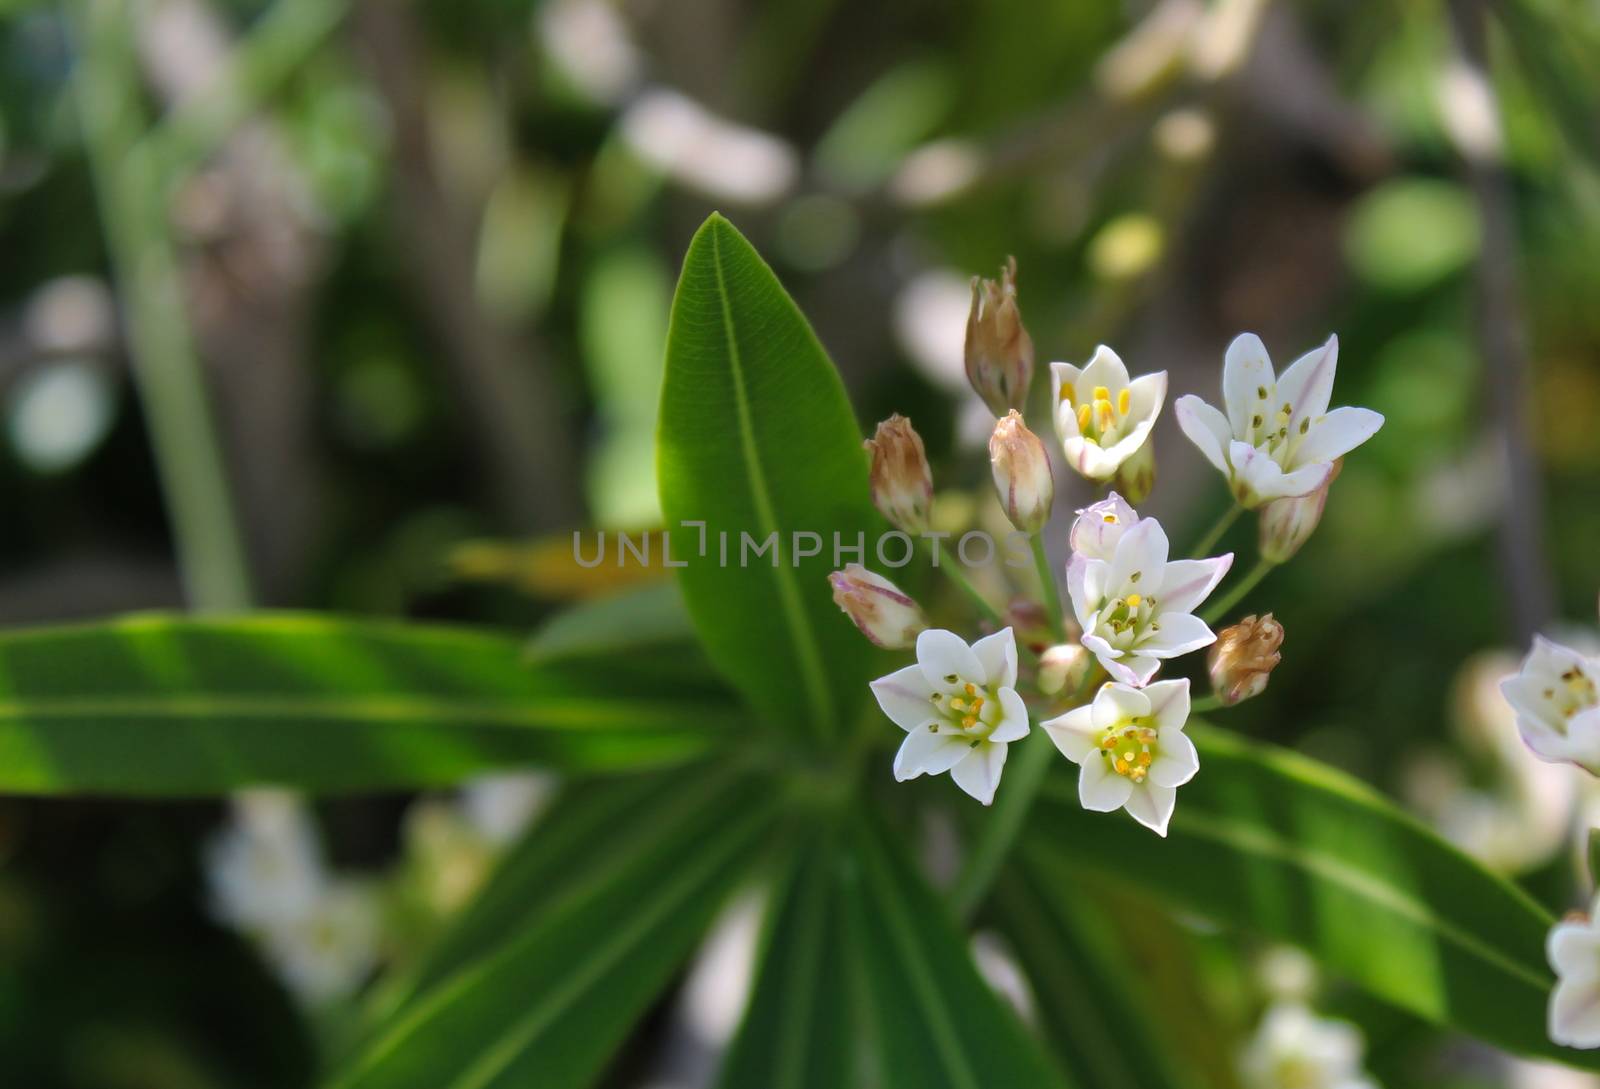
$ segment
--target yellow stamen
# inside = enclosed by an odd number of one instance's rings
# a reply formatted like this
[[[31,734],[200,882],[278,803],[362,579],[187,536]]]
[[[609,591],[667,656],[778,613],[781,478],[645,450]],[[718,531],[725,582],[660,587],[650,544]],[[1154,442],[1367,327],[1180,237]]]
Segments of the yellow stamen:
[[[1075,394],[1073,386],[1070,384],[1064,383],[1061,388],[1060,393],[1060,400],[1070,405],[1075,402]]]
[[[1127,415],[1130,409],[1131,397],[1131,391],[1125,387],[1118,395],[1117,404],[1119,413],[1123,415]]]
[[[974,683],[969,682],[965,684],[965,691],[967,696],[972,697],[976,696],[977,692],[976,687]]]
[[[1109,390],[1103,386],[1095,386],[1093,392],[1093,399],[1097,401],[1105,400],[1109,401],[1110,397]]]
[[[1099,411],[1100,421],[1100,426],[1102,430],[1108,430],[1113,422],[1113,409],[1109,401],[1097,401],[1096,404]]]
[[[1091,418],[1091,409],[1089,405],[1085,404],[1078,408],[1078,422],[1080,432],[1086,432],[1088,428]]]
[[[1129,595],[1124,599],[1129,608],[1137,608],[1143,600],[1142,594],[1134,593]]]
[[[976,716],[969,715],[962,719],[962,727],[970,730],[976,726],[977,722]]]

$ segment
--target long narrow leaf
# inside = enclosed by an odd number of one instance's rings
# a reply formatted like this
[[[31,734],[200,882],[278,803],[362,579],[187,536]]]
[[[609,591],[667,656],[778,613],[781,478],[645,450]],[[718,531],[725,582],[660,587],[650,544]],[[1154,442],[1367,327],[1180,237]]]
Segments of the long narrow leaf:
[[[149,615],[96,624],[28,630],[0,635],[0,792],[37,793],[205,794],[268,781],[316,791],[442,785],[495,765],[542,765],[570,771],[657,766],[686,760],[715,744],[738,714],[712,684],[671,679],[624,685],[600,662],[530,666],[515,638],[451,628],[267,613],[228,620]]]

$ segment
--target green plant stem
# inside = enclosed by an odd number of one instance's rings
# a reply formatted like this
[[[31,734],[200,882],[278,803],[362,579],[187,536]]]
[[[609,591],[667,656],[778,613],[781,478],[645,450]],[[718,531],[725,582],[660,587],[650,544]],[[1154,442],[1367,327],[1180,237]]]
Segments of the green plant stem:
[[[1258,559],[1256,565],[1224,595],[1215,601],[1201,614],[1201,618],[1209,624],[1214,623],[1226,614],[1274,569],[1278,565],[1266,559]]]
[[[1217,543],[1243,512],[1243,508],[1235,503],[1224,512],[1194,547],[1191,552],[1191,558],[1206,558],[1208,553]]]
[[[1190,706],[1191,713],[1196,713],[1222,709],[1226,707],[1220,697],[1215,694],[1210,694],[1193,699]]]
[[[986,618],[998,625],[1004,625],[1004,620],[1000,613],[969,580],[941,539],[933,539],[932,547],[934,552],[935,566],[941,571],[972,600]]]
[[[979,834],[949,894],[950,902],[959,919],[968,920],[982,902],[1021,831],[1040,791],[1057,750],[1049,735],[1037,722],[1033,722],[1028,736],[1017,745],[1018,754],[1014,763],[1008,760],[1007,771],[998,790],[995,804],[984,820]],[[1089,671],[1069,702],[1077,707],[1093,689],[1101,671],[1096,667]]]
[[[1059,642],[1066,641],[1066,631],[1060,595],[1049,558],[1043,542],[1042,535],[1036,533],[1030,536],[1030,544],[1041,584],[1045,607],[1055,639]]]
[[[201,366],[193,345],[184,305],[181,273],[165,215],[170,178],[137,148],[144,122],[137,109],[143,93],[132,49],[134,30],[126,3],[80,1],[72,6],[80,60],[74,76],[74,91],[114,269],[127,313],[134,378],[146,413],[185,588],[191,607],[208,612],[248,608],[251,596],[243,546],[235,521]]]

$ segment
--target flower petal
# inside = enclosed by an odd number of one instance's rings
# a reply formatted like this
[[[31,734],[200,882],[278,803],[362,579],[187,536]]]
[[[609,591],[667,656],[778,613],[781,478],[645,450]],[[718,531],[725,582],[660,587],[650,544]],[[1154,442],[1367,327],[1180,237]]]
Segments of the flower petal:
[[[1130,719],[1148,716],[1151,712],[1150,700],[1145,693],[1131,686],[1115,683],[1106,683],[1101,686],[1091,705],[1093,725],[1100,730],[1106,730]]]
[[[1130,654],[1115,652],[1118,656],[1114,658],[1097,655],[1097,658],[1115,680],[1137,687],[1142,687],[1148,684],[1160,667],[1160,662],[1157,658],[1140,653]]]
[[[1208,559],[1171,561],[1165,565],[1160,582],[1159,605],[1165,612],[1192,613],[1196,607],[1207,598],[1231,567],[1233,554],[1229,553],[1222,556]]]
[[[938,719],[930,699],[933,690],[929,685],[920,667],[913,664],[871,682],[870,687],[880,707],[893,722],[904,730],[911,731]]]
[[[1083,369],[1076,383],[1079,404],[1092,402],[1095,387],[1105,387],[1114,399],[1119,391],[1129,385],[1129,378],[1126,366],[1114,350],[1103,344],[1097,346],[1094,354]]]
[[[1130,394],[1129,416],[1136,420],[1153,422],[1159,417],[1164,403],[1168,387],[1168,373],[1164,370],[1133,379],[1128,386]]]
[[[999,698],[1003,715],[990,734],[988,740],[992,742],[1006,743],[1020,740],[1030,732],[1029,718],[1026,706],[1021,697],[1011,688],[1003,687],[999,689]]]
[[[1154,658],[1173,658],[1210,645],[1217,637],[1204,622],[1192,614],[1171,612],[1164,612],[1158,616],[1150,632],[1137,648],[1137,654]]]
[[[1340,407],[1315,420],[1294,456],[1294,465],[1299,466],[1322,462],[1332,462],[1371,438],[1383,425],[1384,417],[1376,411],[1358,407]]]
[[[1580,1048],[1592,1048],[1600,1046],[1600,975],[1561,979],[1550,998],[1548,1028],[1551,1039],[1558,1044]]]
[[[1149,585],[1159,585],[1159,573],[1164,571],[1169,551],[1169,542],[1164,530],[1155,518],[1145,518],[1124,534],[1118,542],[1106,579],[1105,593],[1121,595],[1146,576],[1151,578]]]
[[[983,684],[1005,687],[1015,687],[1017,674],[1017,653],[1013,629],[1008,627],[972,643],[971,649],[984,669]]]
[[[928,685],[935,690],[947,692],[955,691],[964,683],[978,683],[984,679],[983,666],[970,646],[953,632],[941,629],[927,629],[918,636],[916,647],[918,664]]]
[[[1174,406],[1174,413],[1182,431],[1214,467],[1226,474],[1230,472],[1226,454],[1232,435],[1227,419],[1222,412],[1191,393],[1177,399]]]
[[[1149,770],[1149,782],[1163,787],[1176,788],[1191,780],[1199,768],[1198,753],[1193,742],[1181,729],[1166,728],[1159,731],[1158,740],[1160,754],[1153,762]]]
[[[1125,805],[1134,787],[1130,780],[1111,771],[1103,757],[1086,760],[1082,763],[1079,776],[1079,790],[1080,802],[1084,809],[1099,812],[1111,812]]]
[[[1231,434],[1236,439],[1247,435],[1252,416],[1265,413],[1272,402],[1276,381],[1270,358],[1260,338],[1251,332],[1236,336],[1225,352],[1223,379],[1223,396]]]
[[[1075,763],[1082,763],[1085,758],[1096,751],[1094,739],[1098,732],[1092,721],[1092,705],[1084,705],[1041,723],[1041,728],[1045,730],[1061,753]]]
[[[927,726],[908,733],[897,753],[893,767],[895,778],[901,782],[924,774],[935,775],[948,770],[958,761],[964,758],[970,749],[970,742],[957,734],[944,732],[934,733]]]
[[[1338,349],[1337,335],[1331,335],[1324,344],[1304,354],[1288,367],[1276,384],[1279,405],[1288,403],[1291,413],[1288,423],[1292,434],[1301,419],[1308,417],[1314,419],[1326,413],[1335,378]]]
[[[1182,729],[1190,714],[1190,681],[1186,678],[1156,682],[1143,689],[1151,704],[1151,713],[1160,729]]]
[[[1600,931],[1589,921],[1568,921],[1559,923],[1550,930],[1546,942],[1546,956],[1551,969],[1562,976],[1588,969],[1600,969]]]
[[[1008,746],[1003,743],[981,742],[951,768],[951,777],[962,790],[986,806],[991,804],[1006,760]]]
[[[1176,788],[1157,785],[1150,779],[1131,792],[1126,803],[1126,809],[1138,822],[1164,837],[1167,833],[1167,827],[1175,806]]]

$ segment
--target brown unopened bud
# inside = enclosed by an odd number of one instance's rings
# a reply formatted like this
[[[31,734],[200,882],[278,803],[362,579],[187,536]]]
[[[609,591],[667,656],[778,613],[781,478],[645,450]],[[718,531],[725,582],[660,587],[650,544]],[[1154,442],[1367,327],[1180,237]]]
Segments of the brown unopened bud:
[[[1281,660],[1280,650],[1284,637],[1284,628],[1269,614],[1259,617],[1251,615],[1222,631],[1208,654],[1208,668],[1214,691],[1226,707],[1256,696],[1265,690],[1271,672]]]
[[[1077,643],[1052,645],[1040,655],[1037,679],[1037,684],[1043,695],[1052,696],[1064,690],[1075,689],[1081,685],[1094,663],[1092,655]]]
[[[1148,439],[1119,466],[1113,484],[1113,490],[1122,495],[1130,504],[1141,504],[1149,497],[1154,487],[1156,468],[1153,439]]]
[[[1026,427],[1019,413],[1013,409],[997,422],[989,444],[992,472],[997,493],[1008,518],[1017,529],[1025,533],[1036,533],[1048,519],[1053,500],[1053,475],[1048,455],[1040,439]]]
[[[829,575],[834,601],[868,639],[878,646],[893,649],[911,646],[927,625],[920,606],[888,580],[857,564],[852,564]]]
[[[1272,563],[1281,564],[1293,557],[1310,537],[1320,522],[1332,483],[1341,472],[1343,463],[1341,459],[1334,462],[1332,469],[1322,486],[1304,496],[1273,500],[1262,507],[1259,517],[1258,549],[1262,558]]]
[[[870,483],[872,499],[876,507],[893,526],[912,535],[920,535],[929,529],[933,490],[932,477],[923,442],[907,418],[896,414],[878,425],[873,439],[866,440],[864,444],[871,454]]]
[[[1012,256],[1002,268],[999,282],[974,277],[972,281],[972,301],[966,331],[964,357],[966,372],[973,389],[997,417],[1009,410],[1023,408],[1034,367],[1033,343],[1022,322],[1016,299],[1016,261]]]

